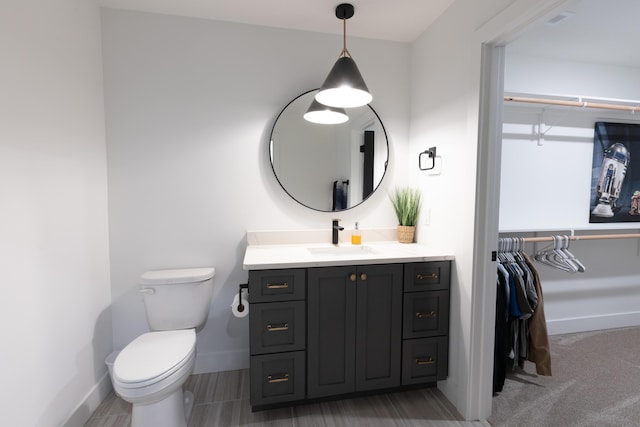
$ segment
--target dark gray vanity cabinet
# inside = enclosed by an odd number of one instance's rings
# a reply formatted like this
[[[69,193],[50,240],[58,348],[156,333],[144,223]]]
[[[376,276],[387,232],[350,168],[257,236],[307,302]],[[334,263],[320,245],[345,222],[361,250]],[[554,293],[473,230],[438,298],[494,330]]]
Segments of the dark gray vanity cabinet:
[[[402,364],[402,385],[434,382],[445,379],[448,373],[448,349],[450,261],[405,264],[404,269],[403,349]]]
[[[399,263],[368,265],[313,267],[249,271],[250,377],[250,401],[253,409],[262,409],[289,403],[376,390],[390,390],[418,384],[431,384],[446,378],[448,369],[448,350],[450,261]]]
[[[313,398],[344,394],[361,391],[396,387],[400,385],[402,310],[402,264],[309,268],[307,306],[308,314],[307,337],[307,398]]]
[[[306,363],[305,351],[306,345],[306,271],[302,269],[287,269],[285,270],[262,270],[249,272],[250,332],[250,401],[252,406],[259,406],[305,399]]]

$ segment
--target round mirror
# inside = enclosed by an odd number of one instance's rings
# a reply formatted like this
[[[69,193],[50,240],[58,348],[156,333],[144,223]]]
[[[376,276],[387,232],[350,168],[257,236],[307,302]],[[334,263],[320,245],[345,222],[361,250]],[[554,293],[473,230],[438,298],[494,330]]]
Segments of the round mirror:
[[[369,105],[345,110],[348,117],[347,122],[336,124],[318,124],[307,121],[303,117],[314,100],[317,89],[298,96],[287,105],[278,116],[272,130],[269,148],[272,168],[277,179],[284,190],[296,201],[309,208],[321,211],[338,211],[351,208],[363,202],[377,189],[386,171],[389,152],[386,132],[378,115]]]

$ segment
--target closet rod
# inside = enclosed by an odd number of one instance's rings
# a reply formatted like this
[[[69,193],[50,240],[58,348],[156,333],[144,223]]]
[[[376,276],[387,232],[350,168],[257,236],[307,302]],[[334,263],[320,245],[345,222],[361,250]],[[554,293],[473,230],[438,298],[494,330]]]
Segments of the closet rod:
[[[583,240],[594,240],[615,239],[640,238],[640,233],[635,234],[606,234],[598,235],[568,236],[570,240],[574,241]],[[527,237],[521,238],[525,243],[536,242],[553,242],[553,236],[545,236],[543,237]]]
[[[580,101],[576,101],[552,99],[526,97],[508,96],[504,96],[504,101],[511,102],[516,102],[540,104],[564,106],[586,108],[591,108],[606,109],[624,111],[629,111],[633,113],[640,109],[640,105],[621,105],[605,103]]]

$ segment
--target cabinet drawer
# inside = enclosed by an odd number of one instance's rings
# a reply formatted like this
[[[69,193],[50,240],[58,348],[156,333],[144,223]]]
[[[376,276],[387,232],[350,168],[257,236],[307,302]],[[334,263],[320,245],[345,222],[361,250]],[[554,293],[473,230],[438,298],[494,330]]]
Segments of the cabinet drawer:
[[[449,289],[450,279],[450,271],[451,261],[438,261],[436,262],[410,263],[405,264],[404,279],[404,292],[410,292],[436,290],[445,290]]]
[[[427,292],[404,293],[403,322],[403,338],[417,338],[444,335],[448,335],[449,319],[449,291],[433,291]]]
[[[446,379],[448,372],[448,337],[436,337],[434,338],[411,339],[403,341],[402,370],[402,384],[405,385],[433,382]]]
[[[288,302],[250,304],[250,348],[251,355],[286,351],[303,350],[305,346],[306,318],[304,301],[286,301]]]
[[[250,402],[252,406],[264,405],[305,399],[305,351],[292,352],[252,356],[250,362]]]
[[[280,270],[255,270],[249,271],[249,302],[253,303],[260,302],[273,302],[278,301],[301,300],[305,298],[305,283],[306,273],[305,269],[282,269]]]

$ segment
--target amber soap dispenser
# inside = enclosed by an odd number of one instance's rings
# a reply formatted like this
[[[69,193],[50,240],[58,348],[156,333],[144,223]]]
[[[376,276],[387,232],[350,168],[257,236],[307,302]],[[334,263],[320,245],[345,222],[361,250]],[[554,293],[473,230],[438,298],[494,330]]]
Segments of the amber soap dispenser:
[[[351,243],[354,245],[360,245],[361,243],[361,235],[360,231],[358,227],[358,222],[356,222],[355,225],[351,238]]]

